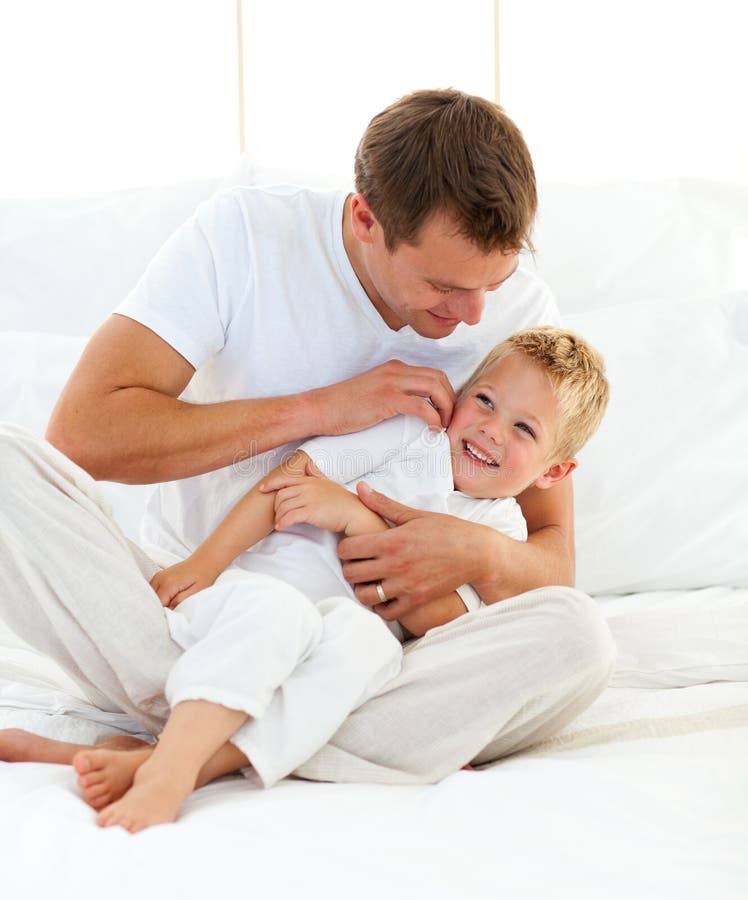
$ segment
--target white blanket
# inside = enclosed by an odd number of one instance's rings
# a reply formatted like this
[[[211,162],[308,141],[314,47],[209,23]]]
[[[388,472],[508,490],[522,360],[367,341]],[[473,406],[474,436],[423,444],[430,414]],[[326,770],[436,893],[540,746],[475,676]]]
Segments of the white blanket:
[[[132,836],[119,829],[98,830],[91,810],[80,799],[69,767],[0,764],[0,845],[3,851],[3,891],[10,897],[92,900],[105,894],[107,898],[234,896],[245,882],[248,893],[263,900],[287,900],[292,897],[451,900],[455,898],[533,900],[543,896],[558,900],[631,900],[634,896],[656,900],[745,900],[747,886],[748,725],[664,737],[641,737],[634,741],[610,741],[565,752],[514,756],[483,772],[459,772],[433,786],[336,785],[288,780],[266,792],[239,778],[224,779],[193,794],[178,822]],[[654,692],[663,712],[676,694],[680,712],[748,706],[748,685],[713,684]],[[587,714],[604,720],[644,718],[654,710],[646,691],[610,688]],[[0,723],[20,721],[6,709]]]

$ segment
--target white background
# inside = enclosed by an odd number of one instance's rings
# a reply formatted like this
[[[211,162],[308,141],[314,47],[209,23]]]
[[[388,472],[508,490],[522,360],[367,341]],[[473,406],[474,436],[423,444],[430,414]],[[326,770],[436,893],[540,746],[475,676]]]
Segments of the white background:
[[[240,151],[235,0],[0,0],[0,196],[60,195],[179,181],[226,172]],[[500,0],[500,100],[529,139],[540,181],[691,176],[748,182],[748,117],[744,112],[748,70],[745,6],[742,0],[626,0]],[[245,110],[247,147],[264,165],[327,173],[349,173],[358,138],[371,116],[401,94],[422,86],[453,86],[494,98],[494,2],[485,0],[380,0],[375,4],[343,0],[244,0]]]
[[[540,181],[585,181],[611,178],[706,177],[748,183],[748,116],[746,110],[748,87],[748,4],[743,0],[547,0],[501,0],[501,99],[521,126],[531,148]]]

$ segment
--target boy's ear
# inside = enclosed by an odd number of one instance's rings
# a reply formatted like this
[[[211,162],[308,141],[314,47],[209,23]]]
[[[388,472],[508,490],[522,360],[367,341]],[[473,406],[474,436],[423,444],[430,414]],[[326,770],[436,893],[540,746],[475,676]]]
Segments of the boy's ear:
[[[565,478],[579,465],[575,459],[570,459],[554,464],[544,473],[535,480],[534,486],[542,489],[546,489],[551,487]]]

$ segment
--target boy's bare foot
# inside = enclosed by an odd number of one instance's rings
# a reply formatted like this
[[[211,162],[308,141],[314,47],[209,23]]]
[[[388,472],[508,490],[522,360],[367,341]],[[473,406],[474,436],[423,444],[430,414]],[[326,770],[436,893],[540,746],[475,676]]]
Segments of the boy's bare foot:
[[[97,818],[97,824],[102,827],[119,825],[133,834],[151,826],[175,821],[182,805],[194,788],[196,779],[177,774],[172,770],[166,770],[161,766],[146,762],[135,772],[133,785],[121,799],[102,810]],[[136,754],[120,754],[127,757]]]
[[[77,782],[82,791],[84,801],[94,809],[98,811],[122,797],[132,786],[135,774],[139,768],[151,755],[154,748],[141,742],[138,749],[115,749],[85,748],[75,754],[71,762],[78,773]]]
[[[96,748],[92,746],[59,741],[19,729],[0,729],[0,760],[10,762],[34,762],[71,765],[74,757],[79,751]],[[139,739],[128,736],[115,736],[104,740],[96,746],[124,750],[141,749],[150,745]]]

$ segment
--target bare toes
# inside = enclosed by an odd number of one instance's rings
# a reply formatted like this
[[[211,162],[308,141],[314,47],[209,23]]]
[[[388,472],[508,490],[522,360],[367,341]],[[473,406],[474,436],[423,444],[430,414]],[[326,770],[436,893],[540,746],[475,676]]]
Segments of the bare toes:
[[[111,787],[106,783],[97,783],[99,784],[92,785],[85,788],[83,792],[85,796],[98,796],[109,791]]]
[[[73,758],[72,764],[79,775],[84,776],[90,772],[93,768],[93,766],[89,752],[78,752]]]
[[[123,816],[119,824],[131,833],[135,833],[144,829],[148,825],[141,820],[131,814]]]
[[[79,775],[77,782],[80,787],[84,789],[87,789],[104,783],[105,779],[100,770],[98,770],[85,775]]]
[[[103,800],[110,801],[111,793],[108,787],[104,785],[84,791],[83,798],[86,802],[92,805],[95,802],[100,802]]]
[[[97,817],[96,822],[100,827],[107,827],[112,824],[114,824],[117,816],[116,804],[110,804],[101,811]]]

